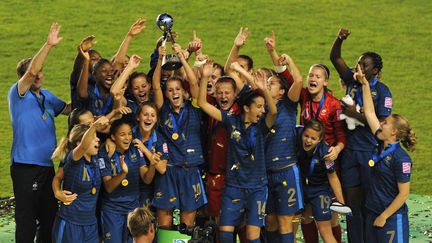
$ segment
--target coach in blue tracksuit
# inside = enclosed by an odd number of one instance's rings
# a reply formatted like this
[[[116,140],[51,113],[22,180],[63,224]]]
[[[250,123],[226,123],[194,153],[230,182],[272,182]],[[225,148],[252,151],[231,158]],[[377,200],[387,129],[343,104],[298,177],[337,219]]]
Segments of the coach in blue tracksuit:
[[[52,190],[51,185],[54,174],[53,164],[51,157],[56,145],[55,125],[54,118],[60,114],[67,115],[70,111],[70,106],[46,89],[42,89],[44,78],[42,66],[50,50],[63,39],[59,36],[60,26],[55,22],[51,27],[46,43],[32,59],[24,59],[17,65],[17,73],[20,79],[11,87],[8,94],[9,110],[13,131],[13,141],[10,158],[11,162],[11,174],[16,205],[15,212],[15,219],[16,225],[15,238],[16,242],[33,242],[36,232],[36,221],[39,221],[39,229],[38,240],[44,242],[50,242],[52,225],[57,211],[57,203]]]

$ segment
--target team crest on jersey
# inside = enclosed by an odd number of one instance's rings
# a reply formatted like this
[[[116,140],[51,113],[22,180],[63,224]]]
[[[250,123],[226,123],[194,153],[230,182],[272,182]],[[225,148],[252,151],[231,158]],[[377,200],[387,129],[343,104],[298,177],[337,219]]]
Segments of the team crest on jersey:
[[[101,169],[105,169],[105,163],[103,158],[99,158],[98,160],[99,168]]]
[[[131,157],[131,162],[136,162],[137,160],[137,156],[135,152],[131,152],[130,159]]]
[[[371,91],[371,94],[374,99],[377,95],[377,92],[375,91]]]
[[[241,132],[234,127],[233,126],[233,130],[230,137],[232,138],[230,139],[234,139],[237,142],[239,142],[241,138]]]

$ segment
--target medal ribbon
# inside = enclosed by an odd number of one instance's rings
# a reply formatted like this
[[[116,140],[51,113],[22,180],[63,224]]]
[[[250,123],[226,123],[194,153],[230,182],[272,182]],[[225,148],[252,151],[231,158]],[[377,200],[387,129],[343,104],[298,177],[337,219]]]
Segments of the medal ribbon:
[[[256,139],[255,137],[256,131],[256,127],[253,123],[250,127],[249,139],[246,144],[247,149],[250,155],[254,155],[253,150],[255,146]]]
[[[113,97],[110,95],[105,101],[106,102],[103,102],[103,106],[101,107],[95,107],[96,109],[97,114],[95,115],[104,115],[108,113],[109,113],[109,109],[113,101]],[[104,97],[103,97],[98,88],[98,85],[95,85],[94,93],[95,93],[97,99],[102,101],[104,101]]]
[[[324,92],[323,96],[320,101],[316,114],[315,114],[313,110],[313,105],[312,107],[313,103],[311,98],[309,102],[310,108],[310,113],[311,119],[314,119],[316,117],[317,120],[318,118],[320,113],[323,106],[325,102],[326,96]]]
[[[92,185],[93,188],[96,188],[96,179],[94,175],[94,172],[90,166],[90,165],[86,163],[85,165],[87,170],[87,172],[90,178]]]
[[[373,163],[377,163],[386,157],[393,152],[398,148],[400,147],[400,143],[398,141],[397,143],[391,144],[386,148],[385,147],[384,151],[378,154],[379,153],[374,153],[372,157],[372,160],[375,162]]]
[[[361,84],[357,89],[355,94],[355,98],[357,103],[360,107],[363,107],[363,100],[362,93],[362,89]],[[370,82],[370,85],[369,83],[371,89],[378,83],[378,79],[377,76],[374,76],[372,82]]]
[[[178,119],[176,119],[174,114],[171,111],[170,116],[172,123],[174,133],[178,133],[180,136],[180,132],[179,127],[182,121],[182,119],[184,115],[186,109],[185,105],[182,109],[181,107],[181,111]]]
[[[42,117],[46,111],[46,113],[47,113],[52,120],[54,120],[54,118],[52,114],[45,108],[45,98],[46,98],[44,94],[40,90],[40,95],[42,98],[41,100],[36,94],[31,91],[30,92],[36,100],[41,111]]]
[[[118,153],[119,152],[114,152],[114,156],[113,154],[115,160],[118,173],[121,173],[122,171],[120,164],[120,157]],[[126,151],[125,156],[125,162],[128,167],[129,165],[129,156],[128,151]]]
[[[157,142],[156,130],[155,132],[154,130],[151,136],[150,134],[149,140],[147,142],[147,148],[151,153],[153,146],[153,144]]]
[[[316,153],[317,153],[317,146],[314,151],[313,155],[310,162],[309,173],[309,179],[312,176],[314,169],[316,163],[314,162],[319,161],[319,159]]]

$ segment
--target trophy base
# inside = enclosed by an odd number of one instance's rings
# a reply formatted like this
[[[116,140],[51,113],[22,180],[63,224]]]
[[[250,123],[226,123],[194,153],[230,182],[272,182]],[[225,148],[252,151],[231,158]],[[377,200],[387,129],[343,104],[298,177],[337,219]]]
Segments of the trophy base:
[[[176,70],[182,67],[182,64],[180,60],[177,56],[172,54],[167,54],[169,55],[166,55],[164,62],[162,65],[162,69],[169,71]]]

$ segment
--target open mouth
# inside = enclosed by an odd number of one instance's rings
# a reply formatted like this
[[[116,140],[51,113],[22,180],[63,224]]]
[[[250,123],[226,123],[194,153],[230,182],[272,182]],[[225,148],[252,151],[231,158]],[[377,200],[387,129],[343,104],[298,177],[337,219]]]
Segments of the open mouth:
[[[105,79],[105,83],[109,85],[112,85],[113,81],[113,78],[110,76]]]
[[[145,121],[144,124],[146,127],[149,127],[153,125],[154,124],[150,121]]]
[[[309,87],[312,88],[316,88],[318,86],[317,82],[313,81],[309,82]]]
[[[226,99],[222,99],[220,102],[222,106],[224,106],[228,105],[228,100]]]
[[[210,83],[207,84],[207,89],[208,91],[212,89],[213,87],[214,86]]]
[[[303,148],[305,151],[309,151],[312,147],[312,144],[305,143],[303,144]]]
[[[139,100],[142,101],[146,101],[147,99],[147,93],[142,93],[138,95]]]

